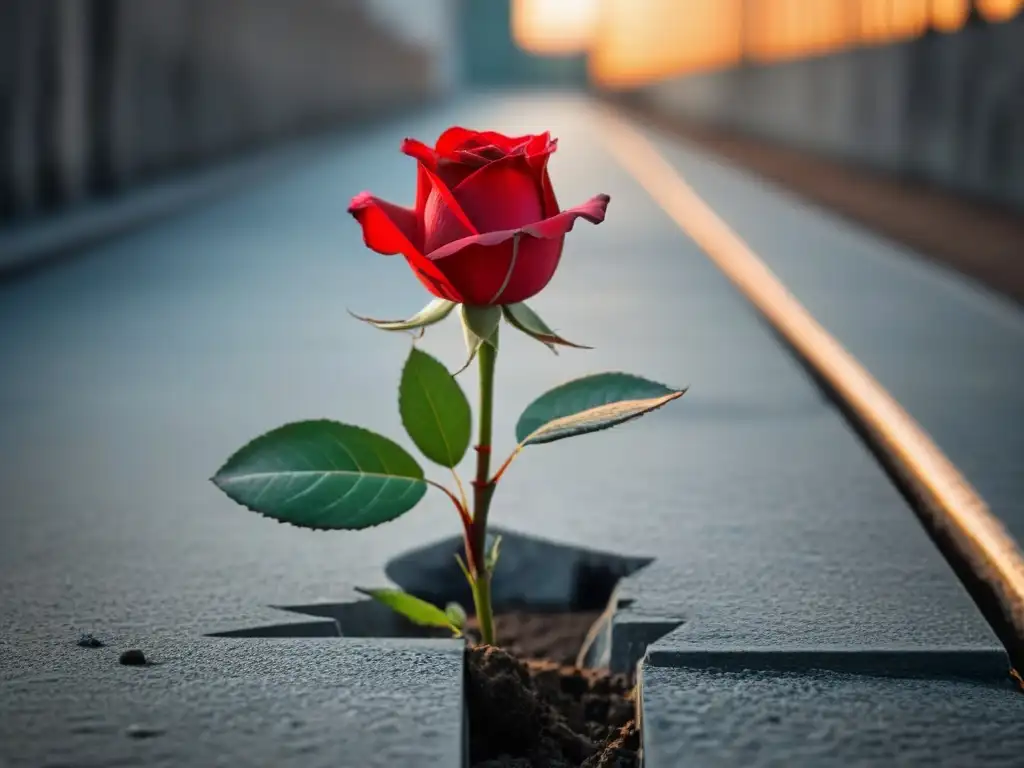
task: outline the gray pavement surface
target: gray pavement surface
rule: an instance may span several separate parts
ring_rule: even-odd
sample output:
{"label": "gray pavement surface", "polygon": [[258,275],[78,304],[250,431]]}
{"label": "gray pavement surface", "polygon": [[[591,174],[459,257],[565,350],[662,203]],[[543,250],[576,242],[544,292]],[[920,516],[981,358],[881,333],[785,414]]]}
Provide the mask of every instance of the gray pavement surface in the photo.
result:
{"label": "gray pavement surface", "polygon": [[[906,247],[876,235],[678,140],[656,138],[658,147],[702,197],[743,237],[804,305],[848,349],[911,414],[974,485],[1019,543],[1024,541],[1024,429],[1024,390],[1018,384],[1024,374],[1024,314],[1019,305],[945,269],[931,267]],[[1018,243],[1018,252],[1024,255],[1024,242]]]}
{"label": "gray pavement surface", "polygon": [[1017,766],[1024,746],[1024,731],[1021,727],[1021,695],[1005,683],[919,678],[902,678],[847,674],[828,670],[789,671],[647,667],[644,672],[643,701],[643,728],[645,740],[645,768],[676,768],[683,765],[698,768],[762,768],[856,766]]}
{"label": "gray pavement surface", "polygon": [[[365,188],[397,203],[413,200],[415,165],[397,151],[404,135],[430,140],[451,123],[519,132],[550,129],[561,141],[551,166],[558,198],[566,208],[603,191],[612,197],[607,221],[598,227],[581,224],[569,235],[560,273],[532,306],[561,334],[597,349],[554,355],[523,335],[504,333],[498,365],[495,453],[513,448],[513,426],[521,410],[542,391],[569,378],[603,370],[624,370],[692,389],[684,398],[645,419],[573,442],[529,447],[510,469],[491,507],[494,524],[578,546],[658,559],[625,583],[622,592],[635,601],[623,620],[683,620],[659,646],[716,648],[944,649],[1003,659],[992,633],[867,450],[744,301],[689,240],[603,152],[587,102],[563,95],[480,97],[383,127],[358,141],[328,142],[318,160],[242,193],[94,248],[77,260],[0,287],[0,452],[0,508],[4,532],[0,545],[0,758],[14,759],[29,742],[11,692],[33,701],[39,718],[31,733],[61,733],[81,702],[45,694],[60,679],[120,696],[106,668],[83,660],[73,642],[82,631],[116,639],[119,647],[163,648],[182,641],[197,655],[221,654],[229,641],[283,664],[272,641],[202,638],[205,633],[307,619],[265,607],[351,600],[354,586],[385,585],[384,563],[401,552],[459,533],[450,502],[436,493],[396,523],[359,533],[312,533],[273,523],[235,506],[206,480],[241,443],[286,421],[327,416],[375,429],[403,441],[395,390],[409,340],[361,325],[344,311],[401,318],[429,300],[402,261],[365,251],[357,225],[343,212],[351,195]],[[275,690],[316,671],[321,653],[346,665],[342,641],[320,639],[317,654],[294,654],[295,671],[279,669]],[[455,369],[463,360],[461,332],[453,320],[430,328],[423,345]],[[88,758],[100,766],[120,758],[124,745],[112,736],[90,742]],[[956,706],[929,710],[932,728],[946,728]],[[261,740],[273,748],[276,732],[260,727],[249,737],[254,756]],[[229,722],[239,699],[210,698]]]}
{"label": "gray pavement surface", "polygon": [[463,644],[453,640],[275,640],[201,639],[187,636],[150,640],[140,646],[152,664],[126,667],[117,662],[120,645],[85,650],[71,641],[47,653],[45,673],[26,664],[5,669],[1,704],[3,756],[13,768],[65,765],[86,768],[117,765],[179,766],[294,766],[304,768],[383,768],[461,765],[464,735],[462,726]]}

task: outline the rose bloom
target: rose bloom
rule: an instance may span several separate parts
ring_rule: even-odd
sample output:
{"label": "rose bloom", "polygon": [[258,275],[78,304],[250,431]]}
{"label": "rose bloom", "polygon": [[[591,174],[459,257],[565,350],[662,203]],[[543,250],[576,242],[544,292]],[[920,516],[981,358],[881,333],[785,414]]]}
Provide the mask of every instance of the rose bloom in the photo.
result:
{"label": "rose bloom", "polygon": [[579,216],[595,224],[603,221],[609,196],[601,194],[576,207],[560,212],[546,165],[557,144],[548,133],[511,137],[490,131],[479,132],[454,126],[440,136],[434,148],[412,139],[405,139],[400,150],[419,161],[415,208],[406,208],[379,199],[364,191],[353,198],[348,210],[361,224],[366,245],[383,255],[402,254],[426,289],[439,298],[468,305],[514,304],[534,296],[548,284],[557,269],[565,237]]}

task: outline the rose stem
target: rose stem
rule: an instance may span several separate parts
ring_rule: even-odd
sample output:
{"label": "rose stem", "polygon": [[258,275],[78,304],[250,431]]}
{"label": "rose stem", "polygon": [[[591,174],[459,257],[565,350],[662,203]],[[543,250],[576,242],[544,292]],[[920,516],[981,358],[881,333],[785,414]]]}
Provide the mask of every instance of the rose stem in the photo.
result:
{"label": "rose stem", "polygon": [[492,431],[494,374],[497,352],[497,329],[494,337],[481,344],[478,351],[480,396],[479,403],[479,430],[476,477],[473,482],[474,494],[474,511],[472,527],[473,546],[467,550],[471,572],[475,580],[472,586],[473,595],[483,645],[495,645],[495,640],[491,599],[491,575],[488,571],[486,561],[487,555],[486,548],[487,518],[491,499],[495,486],[489,477]]}

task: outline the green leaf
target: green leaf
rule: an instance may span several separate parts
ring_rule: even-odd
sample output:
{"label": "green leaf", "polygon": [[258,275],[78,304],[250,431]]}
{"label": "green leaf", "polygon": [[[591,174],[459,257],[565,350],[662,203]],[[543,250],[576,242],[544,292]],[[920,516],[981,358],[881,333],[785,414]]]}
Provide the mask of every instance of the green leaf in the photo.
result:
{"label": "green leaf", "polygon": [[448,617],[452,627],[459,629],[460,631],[464,628],[467,621],[467,615],[465,609],[459,604],[455,602],[449,602],[445,609],[445,613]]}
{"label": "green leaf", "polygon": [[452,375],[457,375],[465,370],[471,364],[477,353],[482,343],[489,343],[494,349],[498,349],[498,329],[502,315],[501,307],[494,305],[468,305],[462,304],[460,313],[463,325],[464,334],[468,352],[468,358],[464,365]]}
{"label": "green leaf", "polygon": [[625,373],[603,373],[574,380],[553,389],[538,398],[523,412],[516,426],[516,437],[521,446],[551,442],[573,436],[603,430],[641,416],[662,406],[684,394],[685,390],[672,389],[661,384]]}
{"label": "green leaf", "polygon": [[311,529],[360,529],[380,524],[398,517],[411,509],[424,495],[427,487],[423,470],[406,450],[389,439],[358,427],[325,420],[291,423],[271,431],[253,440],[230,457],[211,480],[232,499],[254,511],[286,523]]}
{"label": "green leaf", "polygon": [[557,354],[556,344],[582,349],[592,349],[588,347],[570,342],[556,334],[526,303],[507,304],[502,307],[503,315],[508,323],[522,332],[543,343]]}
{"label": "green leaf", "polygon": [[462,460],[470,444],[472,427],[471,409],[464,392],[444,365],[426,353],[413,347],[402,372],[399,394],[399,409],[405,429],[420,451],[430,460],[444,467],[453,468]]}
{"label": "green leaf", "polygon": [[355,318],[368,323],[379,329],[387,331],[398,331],[419,329],[439,322],[447,317],[458,304],[442,299],[434,299],[433,301],[412,317],[406,320],[381,320],[365,317],[349,312]]}
{"label": "green leaf", "polygon": [[455,635],[461,634],[461,626],[456,626],[447,613],[434,605],[399,589],[365,589],[356,587],[356,591],[372,598],[380,602],[417,625],[439,627],[452,630]]}

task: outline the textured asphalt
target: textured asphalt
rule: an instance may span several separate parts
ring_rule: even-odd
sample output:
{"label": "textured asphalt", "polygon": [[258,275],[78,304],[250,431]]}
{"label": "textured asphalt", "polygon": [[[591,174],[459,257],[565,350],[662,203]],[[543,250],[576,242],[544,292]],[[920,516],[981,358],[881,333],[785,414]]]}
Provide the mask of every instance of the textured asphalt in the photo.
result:
{"label": "textured asphalt", "polygon": [[[429,299],[402,262],[365,251],[357,225],[343,212],[350,196],[363,189],[401,203],[413,199],[415,168],[397,149],[404,135],[430,140],[451,123],[516,132],[550,129],[561,140],[551,171],[563,207],[606,191],[612,198],[607,221],[597,228],[581,222],[569,236],[562,269],[533,306],[560,333],[597,349],[553,355],[533,340],[505,332],[498,364],[496,452],[512,448],[514,422],[523,407],[546,388],[583,373],[620,369],[692,389],[683,399],[638,422],[575,442],[531,447],[514,464],[493,505],[495,524],[576,545],[657,559],[625,584],[633,616],[679,619],[666,647],[745,649],[808,647],[870,652],[883,648],[962,650],[999,659],[995,638],[872,456],[779,342],[692,243],[604,153],[590,104],[574,96],[474,97],[362,136],[327,142],[317,156],[228,198],[97,246],[55,267],[0,286],[0,516],[0,758],[21,766],[62,760],[91,765],[154,757],[123,731],[148,712],[146,695],[128,710],[104,704],[101,734],[81,745],[75,718],[90,699],[40,696],[58,679],[117,698],[123,667],[74,644],[80,632],[93,632],[114,648],[158,648],[163,662],[149,682],[161,707],[197,706],[214,724],[206,754],[243,755],[235,764],[250,764],[280,713],[270,708],[245,729],[232,727],[237,701],[214,684],[185,688],[197,671],[216,681],[207,658],[225,650],[203,634],[287,620],[267,606],[352,599],[354,586],[384,585],[383,565],[400,552],[459,532],[450,504],[437,493],[397,523],[362,533],[312,533],[275,524],[236,507],[206,480],[229,453],[256,434],[289,420],[328,416],[401,437],[395,389],[409,338],[385,335],[354,320],[344,310],[384,317],[411,315]],[[925,425],[1018,535],[1024,532],[1021,479],[1011,470],[1020,454],[1019,344],[1024,322],[1018,311],[907,258],[898,248],[810,209],[688,149],[664,142],[663,148],[695,185],[777,270],[797,295]],[[461,331],[450,321],[429,330],[424,345],[454,368],[462,361]],[[354,719],[346,732],[317,729],[318,749],[341,750],[360,726]],[[921,730],[950,728],[958,714],[956,705],[929,710]],[[164,764],[186,761],[188,738],[165,740]],[[458,749],[462,721],[448,720],[437,748]],[[259,665],[232,664],[223,676],[259,674]],[[318,657],[295,651],[296,677]],[[443,665],[432,668],[456,686],[462,673]],[[957,673],[957,663],[930,671],[937,678]],[[779,754],[786,744],[768,740],[763,754]],[[300,752],[274,763],[304,765]],[[24,710],[41,726],[25,729]]]}

